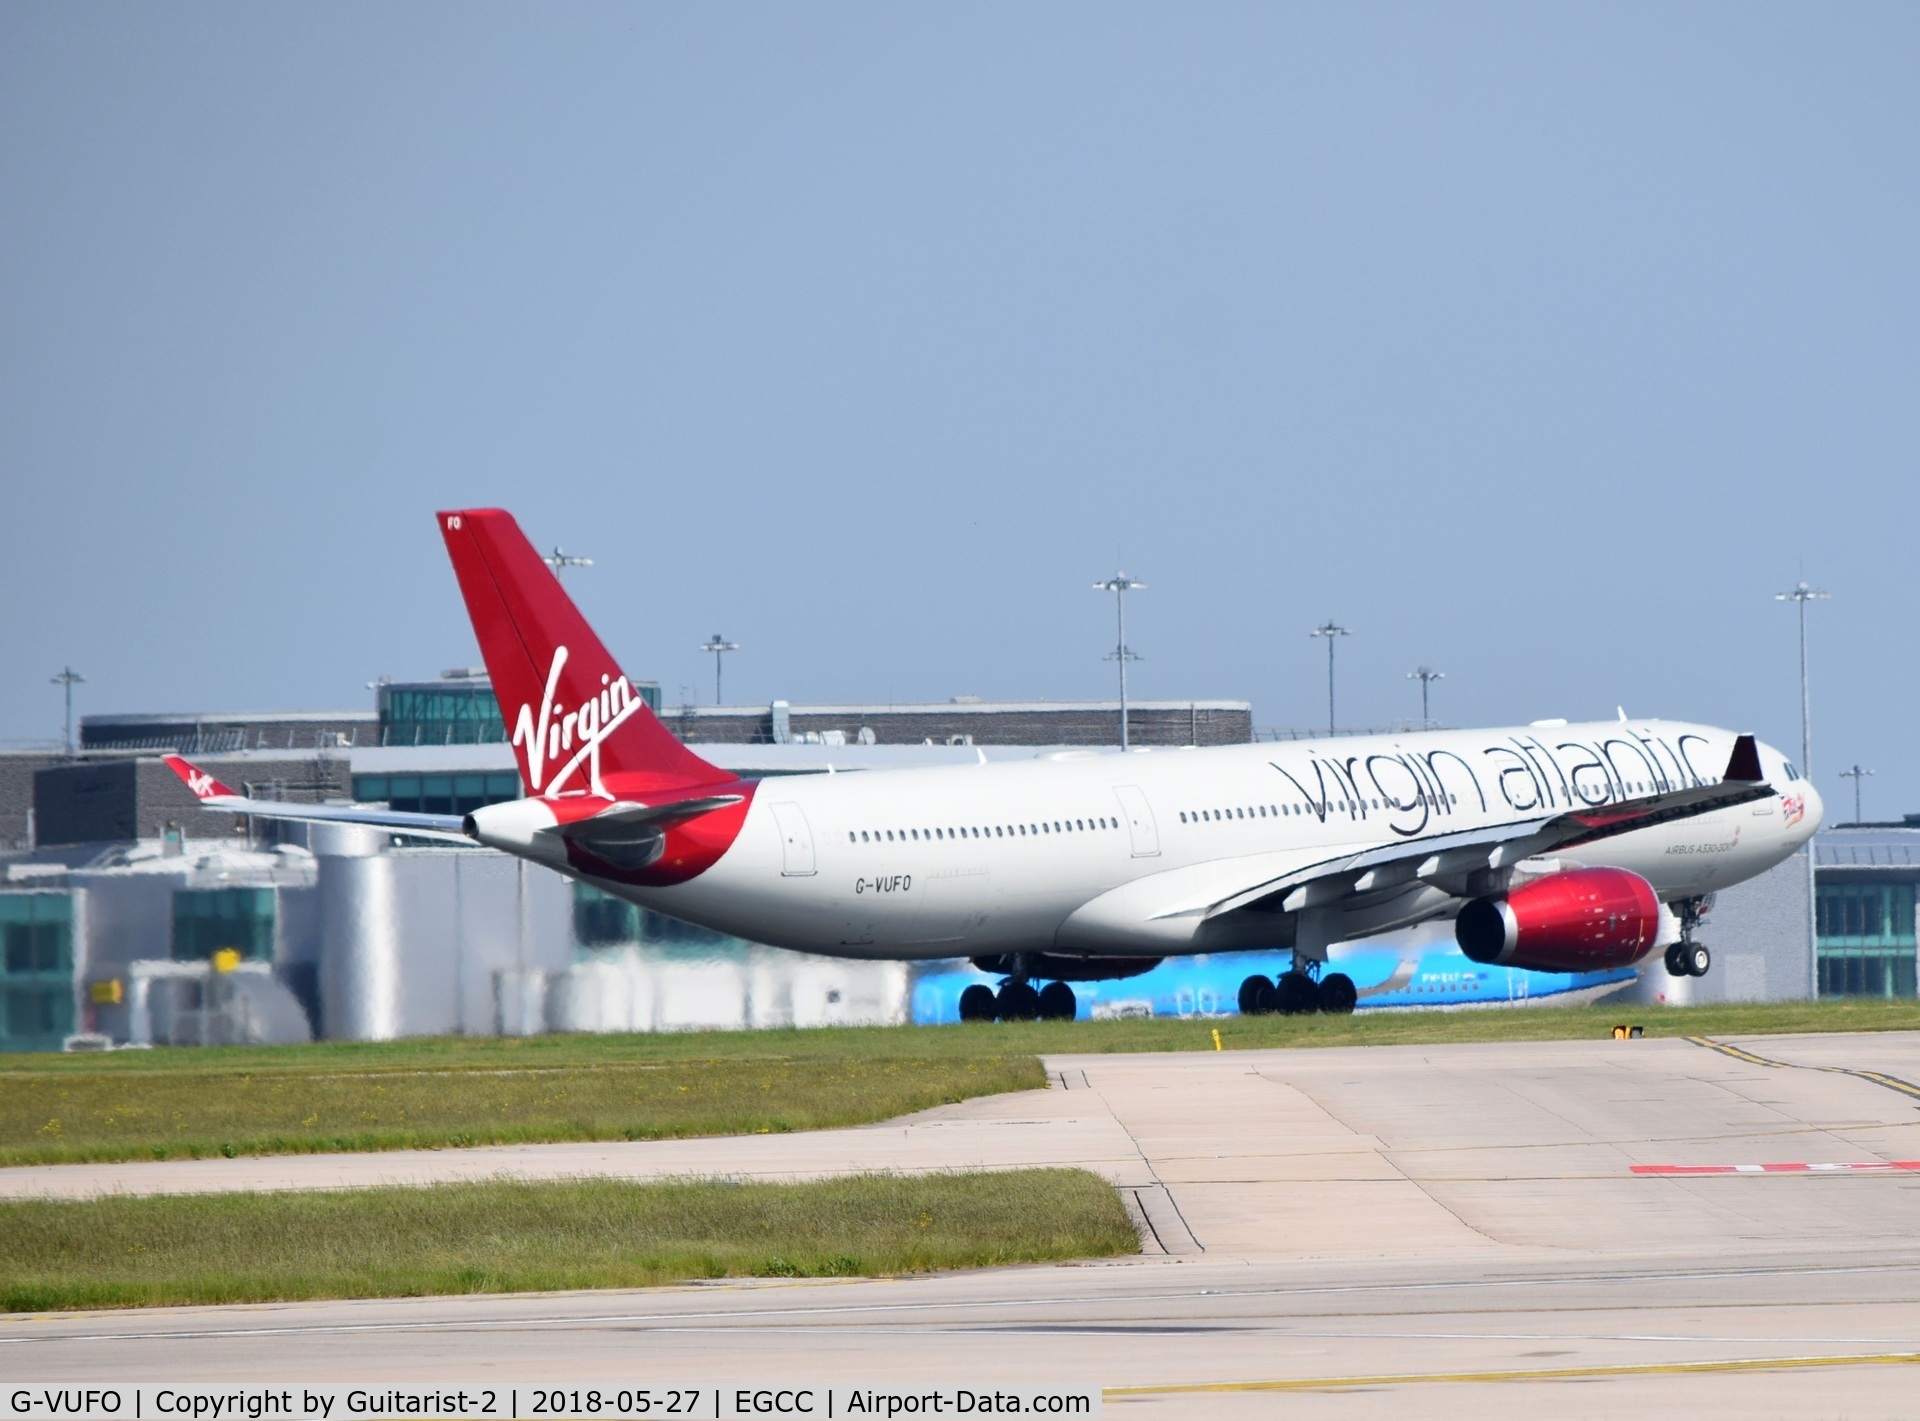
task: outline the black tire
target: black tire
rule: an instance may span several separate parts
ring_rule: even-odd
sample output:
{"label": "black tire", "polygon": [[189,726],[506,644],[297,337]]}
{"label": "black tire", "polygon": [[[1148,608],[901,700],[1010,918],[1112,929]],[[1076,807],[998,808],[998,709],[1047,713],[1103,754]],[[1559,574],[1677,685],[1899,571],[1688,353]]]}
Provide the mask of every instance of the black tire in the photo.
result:
{"label": "black tire", "polygon": [[1034,1021],[1041,1015],[1041,996],[1031,985],[1024,983],[1009,983],[1001,988],[997,998],[997,1013],[1000,1021]]}
{"label": "black tire", "polygon": [[1668,946],[1665,952],[1665,965],[1667,973],[1673,977],[1689,976],[1689,971],[1685,958],[1686,944],[1675,943]]}
{"label": "black tire", "polygon": [[1351,1014],[1357,1006],[1357,989],[1351,978],[1344,973],[1334,972],[1323,977],[1317,986],[1318,1009],[1324,1014]]}
{"label": "black tire", "polygon": [[1262,976],[1254,975],[1245,979],[1239,988],[1238,1001],[1240,1013],[1246,1016],[1271,1014],[1275,1009],[1275,989],[1273,981]]}
{"label": "black tire", "polygon": [[1277,981],[1275,1009],[1283,1015],[1311,1014],[1318,1009],[1318,986],[1305,972],[1291,971],[1282,975]]}
{"label": "black tire", "polygon": [[959,1014],[961,1022],[990,1022],[996,1020],[997,1008],[993,990],[983,984],[976,983],[964,989],[959,1000]]}
{"label": "black tire", "polygon": [[1706,978],[1711,968],[1711,953],[1703,943],[1693,943],[1688,950],[1686,964],[1688,975],[1698,978]]}
{"label": "black tire", "polygon": [[1075,1019],[1077,1012],[1077,998],[1070,985],[1064,982],[1052,982],[1038,993],[1039,1015],[1041,1019],[1069,1021]]}

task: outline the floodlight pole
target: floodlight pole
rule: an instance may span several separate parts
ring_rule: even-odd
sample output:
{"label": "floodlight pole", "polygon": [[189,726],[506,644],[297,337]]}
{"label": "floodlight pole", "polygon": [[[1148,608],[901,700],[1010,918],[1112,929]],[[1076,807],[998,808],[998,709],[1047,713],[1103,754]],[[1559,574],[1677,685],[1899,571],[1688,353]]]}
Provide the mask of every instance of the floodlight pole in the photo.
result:
{"label": "floodlight pole", "polygon": [[1127,680],[1127,664],[1142,659],[1131,651],[1126,642],[1124,623],[1124,597],[1129,590],[1146,590],[1147,584],[1129,577],[1123,572],[1117,572],[1114,577],[1093,584],[1094,590],[1111,591],[1116,595],[1117,623],[1117,641],[1115,651],[1104,658],[1119,663],[1120,725],[1121,747],[1124,753],[1130,746]]}
{"label": "floodlight pole", "polygon": [[73,685],[84,683],[85,678],[68,666],[59,674],[51,678],[51,683],[61,685],[64,691],[65,705],[65,737],[66,753],[70,756],[75,755],[75,744],[73,728]]}
{"label": "floodlight pole", "polygon": [[[1798,616],[1800,685],[1802,704],[1802,760],[1799,768],[1804,779],[1812,782],[1810,716],[1810,693],[1806,623],[1806,611],[1809,600],[1827,600],[1831,594],[1811,587],[1802,579],[1791,591],[1775,595],[1777,600],[1795,602]],[[1809,999],[1818,1000],[1817,911],[1817,889],[1814,845],[1810,839],[1806,847],[1806,877],[1808,949],[1808,981]]]}
{"label": "floodlight pole", "polygon": [[1349,630],[1336,624],[1331,620],[1310,632],[1311,637],[1324,637],[1327,643],[1328,661],[1328,736],[1335,735],[1335,663],[1334,654],[1335,638],[1350,635]]}
{"label": "floodlight pole", "polygon": [[1422,706],[1422,721],[1423,729],[1430,725],[1431,721],[1429,710],[1429,687],[1431,682],[1445,678],[1445,674],[1423,665],[1407,675],[1407,679],[1418,679],[1421,684]]}
{"label": "floodlight pole", "polygon": [[722,666],[724,654],[739,649],[739,644],[725,640],[720,634],[716,633],[707,642],[702,644],[699,649],[713,654],[715,658],[715,706],[722,704]]}
{"label": "floodlight pole", "polygon": [[565,554],[562,548],[557,545],[551,553],[542,559],[554,570],[556,577],[568,568],[579,567],[590,567],[594,565],[593,558]]}
{"label": "floodlight pole", "polygon": [[1806,610],[1808,601],[1829,599],[1830,593],[1812,588],[1803,580],[1792,590],[1776,595],[1776,600],[1789,601],[1796,603],[1798,617],[1800,685],[1802,696],[1802,758],[1800,768],[1804,777],[1811,781],[1812,773],[1810,742],[1810,689],[1809,682]]}
{"label": "floodlight pole", "polygon": [[1862,821],[1861,794],[1861,782],[1864,778],[1873,776],[1876,772],[1871,769],[1864,769],[1856,763],[1848,769],[1839,772],[1840,777],[1853,779],[1854,785],[1855,808],[1856,810],[1854,823],[1858,826]]}

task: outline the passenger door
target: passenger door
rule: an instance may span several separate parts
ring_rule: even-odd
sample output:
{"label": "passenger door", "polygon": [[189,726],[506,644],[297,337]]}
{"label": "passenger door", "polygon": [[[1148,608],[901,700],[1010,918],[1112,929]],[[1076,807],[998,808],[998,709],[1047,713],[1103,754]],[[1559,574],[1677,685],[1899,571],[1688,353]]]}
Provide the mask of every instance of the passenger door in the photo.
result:
{"label": "passenger door", "polygon": [[1145,795],[1137,786],[1116,786],[1115,792],[1130,832],[1133,857],[1157,856],[1160,852],[1156,825]]}
{"label": "passenger door", "polygon": [[782,876],[813,876],[816,871],[814,848],[809,825],[800,806],[791,802],[771,804],[770,808],[781,835],[783,856]]}

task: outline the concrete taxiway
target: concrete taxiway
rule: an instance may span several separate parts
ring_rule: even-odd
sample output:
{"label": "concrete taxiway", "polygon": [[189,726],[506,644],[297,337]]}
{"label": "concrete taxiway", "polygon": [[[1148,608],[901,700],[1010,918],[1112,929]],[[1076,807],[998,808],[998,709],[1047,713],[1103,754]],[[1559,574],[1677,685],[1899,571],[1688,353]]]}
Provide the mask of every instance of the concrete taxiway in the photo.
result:
{"label": "concrete taxiway", "polygon": [[[1118,1183],[1137,1209],[1148,1251],[1133,1259],[903,1279],[727,1283],[635,1292],[286,1305],[0,1318],[0,1379],[622,1379],[689,1382],[921,1380],[1100,1385],[1112,1415],[1563,1415],[1912,1416],[1920,1404],[1920,1172],[1887,1166],[1920,1159],[1920,1033],[1688,1042],[1652,1040],[1050,1058],[1051,1091],[976,1101],[865,1129],[739,1139],[0,1171],[0,1194],[323,1186],[501,1173],[806,1177],[855,1169],[1084,1164]],[[1808,1166],[1804,1170],[1700,1175],[1635,1173],[1635,1166]]]}

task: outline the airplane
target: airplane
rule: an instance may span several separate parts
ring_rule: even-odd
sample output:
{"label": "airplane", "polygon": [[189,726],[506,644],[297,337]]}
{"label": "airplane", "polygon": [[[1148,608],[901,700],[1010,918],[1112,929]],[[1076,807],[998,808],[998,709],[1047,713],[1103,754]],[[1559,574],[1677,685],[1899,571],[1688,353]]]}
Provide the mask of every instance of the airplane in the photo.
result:
{"label": "airplane", "polygon": [[665,915],[758,943],[850,959],[969,959],[1001,984],[969,986],[958,1004],[963,1021],[1074,1018],[1074,984],[1137,976],[1169,957],[1260,949],[1290,952],[1288,971],[1244,980],[1237,1001],[1244,1013],[1352,1012],[1359,992],[1348,974],[1327,969],[1330,946],[1448,918],[1463,953],[1476,964],[1581,974],[1637,966],[1660,954],[1672,976],[1705,976],[1712,954],[1696,933],[1708,895],[1781,863],[1812,836],[1824,815],[1820,796],[1783,755],[1748,734],[1666,720],[1538,721],[1525,726],[1191,748],[1067,750],[1027,760],[745,781],[703,760],[656,719],[507,511],[443,511],[437,519],[516,753],[525,796],[460,816],[255,800],[234,792],[177,755],[166,758],[207,809],[278,819],[359,824],[405,836],[491,846]]}

